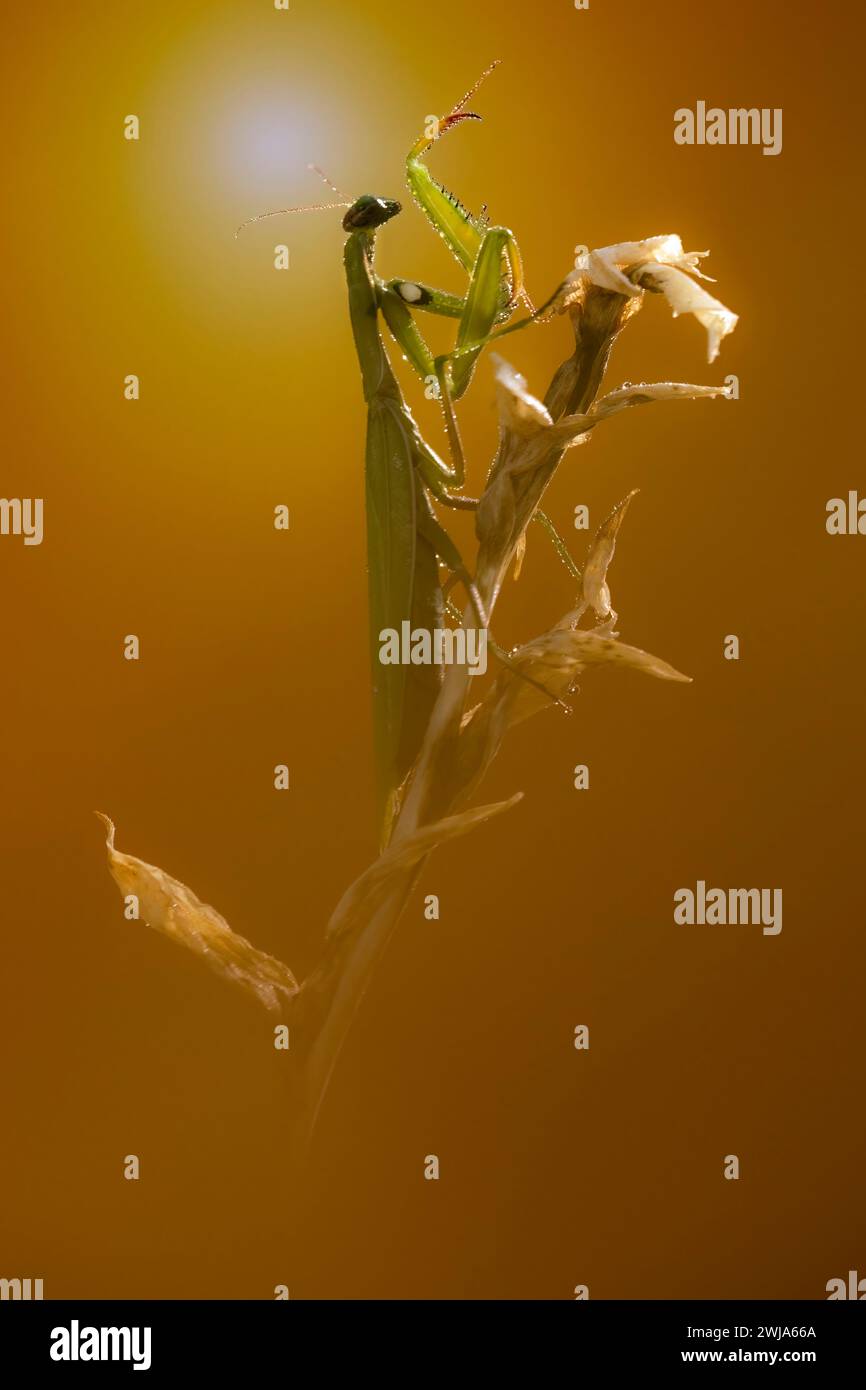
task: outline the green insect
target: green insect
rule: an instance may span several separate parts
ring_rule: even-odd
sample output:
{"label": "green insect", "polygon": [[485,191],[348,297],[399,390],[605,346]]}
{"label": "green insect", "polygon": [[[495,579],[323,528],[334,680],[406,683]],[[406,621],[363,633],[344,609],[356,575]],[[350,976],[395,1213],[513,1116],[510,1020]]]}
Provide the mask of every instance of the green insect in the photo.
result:
{"label": "green insect", "polygon": [[[478,501],[456,493],[464,484],[464,463],[452,405],[468,388],[479,352],[493,330],[508,319],[519,298],[525,298],[520,255],[513,232],[473,216],[431,176],[422,158],[434,140],[461,121],[480,118],[463,109],[495,62],[453,109],[411,147],[406,166],[407,183],[414,198],[470,278],[466,296],[457,296],[414,280],[380,278],[374,266],[376,231],[402,210],[398,200],[366,194],[354,200],[279,211],[289,212],[347,208],[341,225],[348,234],[344,251],[350,318],[368,412],[365,461],[370,630],[378,814],[382,843],[387,843],[399,803],[400,789],[415,760],[443,677],[440,665],[383,665],[379,659],[380,634],[386,629],[401,632],[403,623],[431,633],[445,624],[447,593],[456,581],[464,584],[481,627],[488,627],[480,597],[455,545],[435,517],[432,502],[460,508],[475,508]],[[452,463],[447,465],[422,437],[393,372],[380,331],[380,314],[410,364],[425,382],[437,381],[445,413]],[[458,320],[454,352],[434,357],[412,315],[418,309]],[[439,578],[440,561],[452,572],[444,588]]]}

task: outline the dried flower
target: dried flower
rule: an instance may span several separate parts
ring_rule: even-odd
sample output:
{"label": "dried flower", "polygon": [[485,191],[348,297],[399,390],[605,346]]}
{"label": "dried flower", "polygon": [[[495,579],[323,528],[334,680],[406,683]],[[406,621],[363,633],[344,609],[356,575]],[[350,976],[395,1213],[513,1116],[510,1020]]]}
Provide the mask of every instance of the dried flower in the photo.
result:
{"label": "dried flower", "polygon": [[561,288],[556,307],[560,309],[567,306],[577,284],[585,278],[600,288],[626,296],[638,295],[644,289],[663,293],[676,317],[684,313],[693,314],[706,330],[708,337],[708,360],[711,364],[718,355],[721,340],[735,329],[738,317],[696,283],[694,278],[711,280],[700,271],[699,263],[709,252],[684,252],[679,236],[671,234],[649,238],[642,241],[622,243],[582,253],[575,262],[575,269]]}

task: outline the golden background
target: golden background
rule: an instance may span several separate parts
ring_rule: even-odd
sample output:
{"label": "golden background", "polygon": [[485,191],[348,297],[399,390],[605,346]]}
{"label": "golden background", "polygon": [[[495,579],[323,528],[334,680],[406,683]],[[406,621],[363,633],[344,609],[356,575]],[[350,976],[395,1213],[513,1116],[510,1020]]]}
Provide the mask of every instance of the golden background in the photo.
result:
{"label": "golden background", "polygon": [[[283,1282],[295,1297],[567,1298],[584,1282],[593,1297],[823,1297],[826,1280],[864,1265],[862,1086],[863,539],[826,536],[825,501],[864,484],[857,412],[860,254],[859,16],[842,5],[647,6],[634,0],[406,6],[174,0],[135,7],[52,3],[9,12],[3,89],[6,220],[5,496],[45,497],[44,545],[0,537],[4,608],[2,868],[4,935],[0,1276],[44,1277],[46,1297],[267,1297]],[[117,819],[118,845],[181,878],[240,931],[305,975],[337,897],[374,854],[362,466],[363,406],[346,311],[338,213],[268,222],[233,240],[235,225],[256,212],[328,196],[304,165],[316,159],[347,192],[403,197],[406,211],[379,236],[380,269],[460,289],[464,279],[403,189],[403,157],[427,114],[443,114],[494,56],[504,61],[472,103],[485,117],[433,149],[429,167],[468,204],[516,230],[536,301],[570,269],[574,249],[675,231],[698,250],[741,324],[708,369],[703,330],[652,297],[621,339],[607,381],[740,377],[741,400],[658,406],[616,419],[562,463],[548,507],[568,535],[575,504],[588,503],[594,523],[637,486],[610,578],[622,636],[693,675],[690,688],[611,671],[584,678],[575,718],[547,712],[511,735],[482,792],[484,801],[524,789],[521,807],[433,858],[349,1036],[323,1113],[307,1192],[287,1180],[287,1106],[269,1018],[160,936],[123,919],[93,809]],[[672,112],[697,103],[784,108],[784,152],[674,145]],[[701,877],[710,885],[782,887],[784,928],[674,926],[672,893]],[[571,606],[571,583],[544,542],[534,538],[523,574],[496,614],[499,640],[523,641]],[[482,364],[462,415],[476,491],[496,440],[491,368]],[[569,346],[565,323],[510,339],[506,352],[540,393]],[[421,428],[445,450],[437,408],[414,393]],[[440,894],[441,921],[423,921],[423,894]],[[291,245],[291,271],[272,269],[275,243]],[[141,662],[121,659],[125,634],[140,635]],[[591,790],[572,790],[575,763],[590,764]],[[272,790],[276,762],[290,765],[291,791]],[[272,530],[273,506],[290,506],[290,533]],[[126,373],[141,375],[141,401],[122,399]],[[739,634],[741,661],[721,659],[725,634]],[[422,1180],[425,1154],[440,1155],[441,1181]],[[740,1182],[722,1180],[727,1153],[740,1155]],[[592,1030],[588,1054],[571,1046],[576,1023]],[[123,1181],[127,1153],[140,1155],[141,1181]],[[123,140],[126,114],[141,117],[141,141]]]}

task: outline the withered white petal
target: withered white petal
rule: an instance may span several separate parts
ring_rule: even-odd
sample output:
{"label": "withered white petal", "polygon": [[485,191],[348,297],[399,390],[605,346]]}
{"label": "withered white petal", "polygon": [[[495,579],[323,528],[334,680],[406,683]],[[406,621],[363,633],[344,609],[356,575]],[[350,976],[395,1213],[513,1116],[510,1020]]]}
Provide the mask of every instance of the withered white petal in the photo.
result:
{"label": "withered white petal", "polygon": [[575,262],[574,278],[582,274],[588,275],[592,282],[601,288],[628,295],[639,293],[639,287],[622,271],[651,262],[680,266],[698,274],[698,260],[709,253],[685,253],[679,235],[667,234],[636,241],[616,244],[583,253]]}
{"label": "withered white petal", "polygon": [[694,276],[710,282],[711,278],[702,273],[699,263],[709,252],[685,252],[680,237],[674,233],[632,242],[621,243],[584,253],[575,261],[575,268],[566,285],[587,276],[599,288],[629,296],[639,294],[642,287],[657,289],[665,295],[676,317],[682,313],[692,313],[708,332],[708,359],[711,363],[717,357],[721,340],[736,327],[737,316],[695,283]]}
{"label": "withered white petal", "polygon": [[490,354],[494,366],[499,417],[501,425],[519,435],[528,436],[551,426],[553,422],[546,406],[529,392],[525,378],[504,359],[496,354]]}
{"label": "withered white petal", "polygon": [[635,272],[635,279],[642,283],[650,283],[661,290],[671,307],[675,317],[682,313],[689,313],[695,316],[706,330],[708,337],[708,362],[712,363],[718,355],[721,340],[734,330],[739,317],[728,309],[681,270],[671,266],[658,264],[648,264]]}

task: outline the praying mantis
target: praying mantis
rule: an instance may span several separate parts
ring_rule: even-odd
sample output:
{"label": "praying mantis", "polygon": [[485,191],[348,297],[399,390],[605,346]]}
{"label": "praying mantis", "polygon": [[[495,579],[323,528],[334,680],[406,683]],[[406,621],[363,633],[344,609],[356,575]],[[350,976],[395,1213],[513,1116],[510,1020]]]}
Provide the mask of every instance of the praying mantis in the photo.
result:
{"label": "praying mantis", "polygon": [[[415,762],[442,679],[441,666],[383,665],[379,659],[380,634],[409,622],[412,630],[432,631],[445,625],[447,594],[456,582],[463,583],[481,628],[488,625],[481,599],[454,543],[436,518],[432,502],[456,508],[475,509],[478,500],[461,495],[466,469],[454,409],[470,383],[478,355],[493,331],[509,318],[520,298],[527,302],[520,253],[514,234],[505,226],[491,226],[471,213],[429,173],[423,158],[435,140],[462,121],[481,119],[465,105],[496,65],[495,61],[444,118],[429,123],[406,157],[406,180],[413,198],[469,277],[468,289],[462,297],[404,277],[383,280],[374,268],[377,231],[402,210],[398,200],[366,194],[350,201],[317,169],[341,201],[265,213],[249,221],[289,213],[343,208],[344,262],[352,329],[367,410],[365,469],[370,634],[378,820],[382,847],[387,844],[399,805],[400,789]],[[435,378],[444,413],[451,463],[446,463],[422,437],[392,369],[380,329],[380,316],[411,366],[426,384]],[[434,357],[412,316],[417,309],[458,321],[453,352]],[[451,572],[444,587],[439,579],[440,562]]]}

